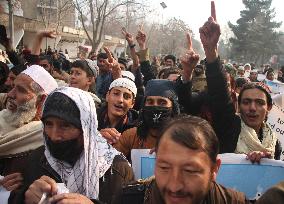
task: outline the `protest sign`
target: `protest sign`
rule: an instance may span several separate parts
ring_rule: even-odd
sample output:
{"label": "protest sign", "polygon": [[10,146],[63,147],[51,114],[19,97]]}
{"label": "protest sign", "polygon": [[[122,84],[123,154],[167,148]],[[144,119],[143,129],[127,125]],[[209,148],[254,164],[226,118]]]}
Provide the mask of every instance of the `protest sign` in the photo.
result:
{"label": "protest sign", "polygon": [[[262,159],[260,164],[253,164],[248,160],[246,159],[246,155],[242,154],[226,153],[228,154],[218,154],[222,162],[217,178],[217,183],[222,185],[245,193],[248,198],[252,200],[257,198],[263,194],[266,190],[284,179],[284,162],[276,160],[268,159]],[[131,152],[132,163],[132,167],[134,171],[135,179],[144,179],[154,175],[155,159],[155,155],[149,155],[149,149],[136,149]]]}
{"label": "protest sign", "polygon": [[144,179],[149,177],[153,175],[154,174],[155,158],[155,154],[149,154],[150,150],[151,149],[132,149],[131,153],[132,167],[134,172],[135,178],[136,179]]}
{"label": "protest sign", "polygon": [[248,160],[246,159],[246,155],[240,154],[226,153],[228,154],[220,154],[219,156],[222,162],[217,178],[217,183],[222,185],[245,193],[248,198],[252,200],[259,198],[267,189],[280,182],[284,180],[284,163],[283,161],[268,159],[262,159],[260,164],[253,164]]}
{"label": "protest sign", "polygon": [[264,82],[270,89],[272,92],[272,94],[279,94],[284,93],[284,83],[283,83],[276,81],[272,81],[265,79]]}
{"label": "protest sign", "polygon": [[[283,146],[284,142],[284,114],[283,101],[284,94],[280,94],[273,97],[273,101],[274,103],[270,112],[269,113],[268,117],[267,122],[270,127],[282,144]],[[284,159],[284,155],[282,153],[281,155],[281,159]],[[282,107],[278,106],[281,105],[282,105]]]}

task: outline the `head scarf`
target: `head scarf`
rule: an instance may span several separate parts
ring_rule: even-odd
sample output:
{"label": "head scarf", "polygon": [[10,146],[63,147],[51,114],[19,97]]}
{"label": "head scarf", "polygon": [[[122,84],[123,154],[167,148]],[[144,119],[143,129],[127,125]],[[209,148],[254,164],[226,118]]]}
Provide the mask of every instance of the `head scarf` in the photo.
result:
{"label": "head scarf", "polygon": [[66,185],[70,192],[79,193],[88,197],[89,198],[94,199],[98,198],[99,192],[99,178],[103,176],[107,170],[111,167],[114,157],[121,154],[111,146],[107,142],[101,135],[97,129],[98,125],[96,109],[93,99],[88,93],[79,89],[71,87],[62,87],[55,90],[51,95],[54,93],[59,92],[64,94],[74,101],[80,110],[80,117],[83,134],[84,144],[84,150],[79,158],[73,167],[66,163],[58,160],[51,156],[51,154],[47,148],[45,148],[45,155],[48,162],[55,171],[60,175],[62,180]]}

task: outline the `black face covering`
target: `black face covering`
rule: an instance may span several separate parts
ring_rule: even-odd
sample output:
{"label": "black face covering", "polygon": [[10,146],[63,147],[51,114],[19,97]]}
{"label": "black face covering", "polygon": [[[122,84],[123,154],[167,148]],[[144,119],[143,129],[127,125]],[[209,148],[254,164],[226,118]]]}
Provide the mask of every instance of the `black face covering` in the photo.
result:
{"label": "black face covering", "polygon": [[163,122],[172,116],[172,108],[163,107],[159,106],[144,106],[142,112],[143,110],[143,122],[145,122],[149,128],[158,128],[160,127],[162,122]]}
{"label": "black face covering", "polygon": [[46,144],[50,152],[53,157],[59,160],[64,161],[68,163],[73,166],[75,164],[83,150],[83,146],[78,143],[78,139],[74,139],[61,142],[57,143],[53,142],[49,137],[45,135],[46,140]]}

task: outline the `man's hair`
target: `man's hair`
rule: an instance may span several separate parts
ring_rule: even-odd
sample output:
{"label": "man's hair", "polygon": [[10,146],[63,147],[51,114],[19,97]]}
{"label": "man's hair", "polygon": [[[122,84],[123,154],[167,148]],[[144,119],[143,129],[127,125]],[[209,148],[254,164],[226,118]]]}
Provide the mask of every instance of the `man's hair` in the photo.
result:
{"label": "man's hair", "polygon": [[272,106],[272,100],[271,96],[266,89],[256,83],[247,83],[245,84],[244,84],[240,92],[238,99],[238,105],[242,104],[241,103],[242,96],[244,92],[245,91],[251,89],[257,89],[265,93],[268,106]]}
{"label": "man's hair", "polygon": [[106,53],[100,53],[97,55],[97,59],[102,58],[103,59],[107,59],[108,57]]}
{"label": "man's hair", "polygon": [[178,68],[168,68],[164,69],[163,79],[167,79],[171,74],[177,74],[181,75],[182,74],[182,70]]}
{"label": "man's hair", "polygon": [[190,149],[197,150],[201,150],[205,152],[209,157],[214,164],[216,163],[216,158],[219,152],[219,144],[218,139],[213,129],[209,123],[205,120],[201,118],[195,116],[185,115],[181,115],[171,119],[165,123],[161,131],[156,144],[156,150],[158,153],[159,144],[161,140],[164,136],[167,131],[173,141]]}
{"label": "man's hair", "polygon": [[93,77],[94,75],[94,74],[88,64],[86,60],[77,60],[73,62],[71,66],[72,67],[76,67],[81,69],[86,72],[88,78],[89,77]]}
{"label": "man's hair", "polygon": [[171,59],[174,63],[175,65],[176,61],[176,57],[172,55],[167,55],[166,57],[165,55],[164,61],[168,61],[166,60]]}
{"label": "man's hair", "polygon": [[42,55],[41,57],[40,55],[40,60],[47,60],[50,65],[54,64],[53,63],[52,57],[48,55]]}

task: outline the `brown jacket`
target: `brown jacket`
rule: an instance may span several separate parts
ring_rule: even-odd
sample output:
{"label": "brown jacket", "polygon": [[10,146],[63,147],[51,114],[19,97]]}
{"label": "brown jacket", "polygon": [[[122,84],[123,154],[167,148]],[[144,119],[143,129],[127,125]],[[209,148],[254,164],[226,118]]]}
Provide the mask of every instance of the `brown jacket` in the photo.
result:
{"label": "brown jacket", "polygon": [[149,134],[146,138],[145,140],[142,140],[138,137],[137,132],[137,127],[134,127],[123,132],[119,140],[116,144],[113,145],[117,150],[121,152],[128,158],[130,158],[130,154],[132,149],[151,149],[155,147],[156,141],[156,137],[153,136]]}
{"label": "brown jacket", "polygon": [[284,181],[281,182],[269,189],[257,200],[256,204],[283,204],[284,202]]}
{"label": "brown jacket", "polygon": [[[131,199],[132,203],[133,203],[140,204],[138,203],[149,204],[165,204],[161,195],[159,191],[156,183],[154,178],[150,179],[152,180],[147,180],[144,184],[144,188],[141,188],[141,186],[137,187],[136,195],[140,195],[137,192],[142,191],[145,189],[144,191],[144,199],[142,196],[142,202],[141,199],[141,194],[137,201],[132,197],[133,198],[130,197],[135,195],[134,190],[132,190],[132,194],[128,189],[128,192],[124,190],[119,192],[120,193],[116,195],[115,200],[116,201],[111,204],[125,204],[129,202]],[[250,204],[250,201],[246,199],[245,195],[243,193],[235,191],[231,189],[226,188],[214,182],[213,181],[210,189],[202,204]],[[134,189],[133,188],[133,183],[130,188]]]}

